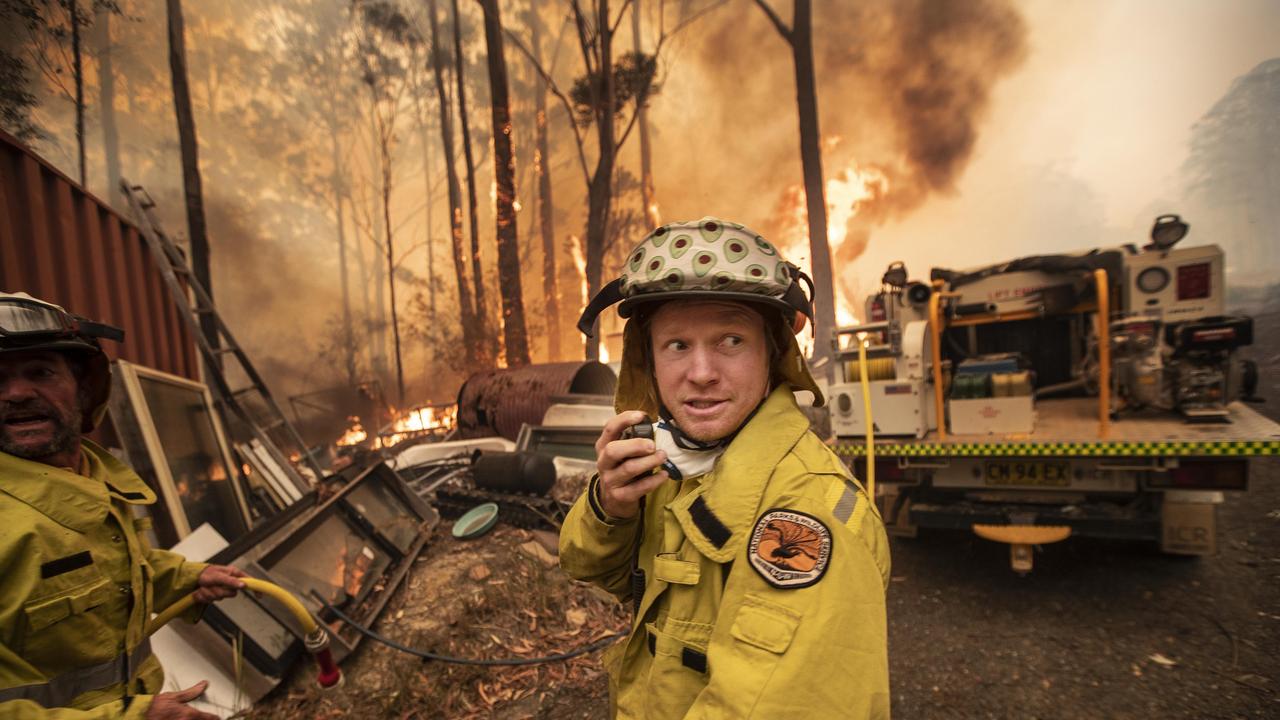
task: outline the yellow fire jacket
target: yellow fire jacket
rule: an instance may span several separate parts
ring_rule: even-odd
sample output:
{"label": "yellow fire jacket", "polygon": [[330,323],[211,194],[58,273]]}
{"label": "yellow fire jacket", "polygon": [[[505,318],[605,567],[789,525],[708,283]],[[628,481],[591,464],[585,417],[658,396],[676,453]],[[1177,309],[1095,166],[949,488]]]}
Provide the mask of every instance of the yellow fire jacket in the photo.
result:
{"label": "yellow fire jacket", "polygon": [[643,515],[627,522],[608,518],[595,502],[595,480],[570,511],[560,534],[560,561],[570,576],[595,583],[625,602],[632,600],[631,566],[639,539],[638,564],[647,580],[629,638],[606,654],[616,718],[888,718],[889,710],[885,596],[890,566],[888,542],[877,510],[840,460],[811,432],[788,387],[776,388],[706,476],[663,484],[646,498]]}
{"label": "yellow fire jacket", "polygon": [[0,649],[0,718],[78,720],[145,717],[152,695],[162,687],[163,672],[143,634],[150,615],[193,591],[204,564],[188,562],[180,555],[150,547],[143,533],[151,521],[134,517],[133,507],[154,503],[155,495],[132,470],[92,442],[82,441],[88,476],[0,453]]}

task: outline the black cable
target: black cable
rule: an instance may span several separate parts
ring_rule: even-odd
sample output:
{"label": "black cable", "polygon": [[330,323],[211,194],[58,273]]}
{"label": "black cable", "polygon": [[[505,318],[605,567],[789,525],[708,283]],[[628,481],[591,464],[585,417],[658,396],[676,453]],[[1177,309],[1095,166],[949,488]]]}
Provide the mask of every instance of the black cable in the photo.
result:
{"label": "black cable", "polygon": [[406,646],[388,638],[367,627],[362,626],[338,609],[322,599],[325,608],[332,612],[340,619],[367,637],[399,651],[425,659],[455,664],[489,666],[522,666],[567,660],[601,648],[625,636],[622,634],[610,635],[568,652],[547,656],[531,658],[488,659],[462,658],[442,655]]}

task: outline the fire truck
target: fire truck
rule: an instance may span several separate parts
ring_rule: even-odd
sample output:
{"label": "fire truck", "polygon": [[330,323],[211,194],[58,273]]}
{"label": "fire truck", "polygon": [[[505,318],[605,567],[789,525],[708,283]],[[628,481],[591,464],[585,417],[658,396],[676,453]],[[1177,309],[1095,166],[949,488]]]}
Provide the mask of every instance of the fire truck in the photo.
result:
{"label": "fire truck", "polygon": [[836,449],[860,477],[875,482],[875,494],[890,533],[912,536],[921,528],[949,528],[1010,545],[1013,570],[1030,572],[1034,547],[1078,536],[1148,541],[1173,554],[1206,555],[1215,552],[1215,516],[1226,492],[1246,491],[1251,457],[1280,454],[1280,426],[1256,411],[1257,366],[1238,357],[1238,349],[1252,343],[1253,318],[1226,314],[1224,253],[1217,245],[1178,246],[1189,228],[1177,215],[1157,217],[1147,245],[1028,257],[964,271],[933,268],[927,281],[911,279],[902,262],[891,265],[866,305],[863,324],[836,328],[833,340],[838,368],[827,395]]}

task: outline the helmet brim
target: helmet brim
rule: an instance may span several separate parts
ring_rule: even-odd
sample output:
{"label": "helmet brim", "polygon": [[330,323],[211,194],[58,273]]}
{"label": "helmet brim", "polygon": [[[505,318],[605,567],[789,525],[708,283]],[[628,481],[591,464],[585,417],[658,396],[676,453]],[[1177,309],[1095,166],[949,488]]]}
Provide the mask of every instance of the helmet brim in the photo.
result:
{"label": "helmet brim", "polygon": [[623,318],[630,318],[638,306],[677,300],[700,300],[730,302],[739,302],[769,307],[783,312],[788,320],[798,311],[795,307],[775,297],[754,293],[713,290],[679,290],[681,291],[648,293],[624,299],[618,304],[618,315]]}

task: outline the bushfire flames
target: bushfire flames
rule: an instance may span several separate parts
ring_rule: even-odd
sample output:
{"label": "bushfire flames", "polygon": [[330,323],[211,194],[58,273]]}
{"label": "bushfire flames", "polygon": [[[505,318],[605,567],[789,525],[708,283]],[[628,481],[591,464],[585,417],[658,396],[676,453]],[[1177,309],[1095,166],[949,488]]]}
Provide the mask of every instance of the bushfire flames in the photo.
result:
{"label": "bushfire flames", "polygon": [[[448,431],[456,425],[457,405],[437,406],[428,405],[412,409],[399,414],[386,430],[373,439],[373,448],[390,447],[409,438],[437,431]],[[349,417],[351,424],[342,436],[334,444],[338,446],[349,446],[361,444],[368,440],[368,433],[363,427],[358,417]]]}
{"label": "bushfire flames", "polygon": [[335,445],[340,446],[350,446],[359,444],[365,441],[368,436],[367,432],[363,429],[358,417],[352,416],[347,419],[352,424],[345,432],[342,436],[335,441]]}
{"label": "bushfire flames", "polygon": [[[842,254],[841,250],[848,238],[849,223],[869,204],[885,196],[889,190],[888,176],[878,168],[854,163],[825,181],[825,197],[827,209],[827,235],[832,256],[840,263],[846,263],[861,254],[863,248],[850,248]],[[781,230],[778,240],[786,256],[810,271],[806,197],[803,185],[794,185],[786,190],[779,204],[777,225]],[[857,298],[847,297],[836,287],[837,307],[843,309],[845,315],[851,317],[857,314]]]}

